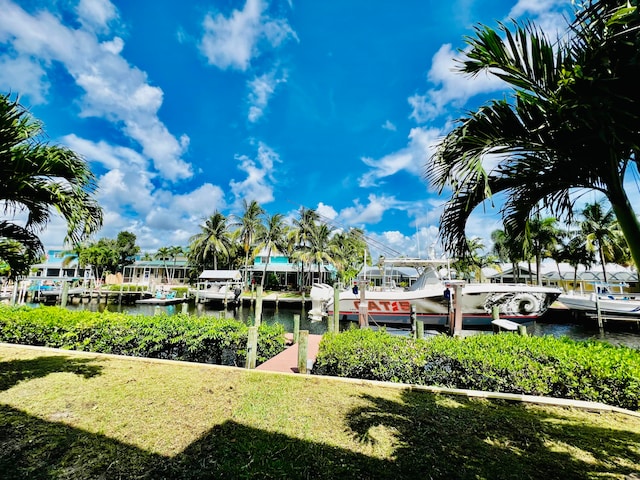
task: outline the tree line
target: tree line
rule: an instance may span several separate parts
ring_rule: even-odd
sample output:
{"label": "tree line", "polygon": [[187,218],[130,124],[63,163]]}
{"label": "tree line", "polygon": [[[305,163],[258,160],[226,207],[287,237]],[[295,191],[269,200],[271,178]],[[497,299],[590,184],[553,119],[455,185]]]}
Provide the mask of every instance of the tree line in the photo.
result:
{"label": "tree line", "polygon": [[[255,201],[244,201],[242,214],[227,216],[217,211],[204,220],[200,227],[200,231],[191,237],[188,246],[167,246],[159,248],[153,255],[146,253],[141,256],[142,260],[162,260],[168,281],[175,269],[168,269],[172,261],[174,267],[178,258],[186,257],[190,271],[190,278],[195,279],[205,269],[242,269],[245,285],[249,282],[248,269],[258,255],[262,255],[264,267],[259,276],[260,285],[264,287],[267,282],[276,283],[276,278],[267,274],[267,269],[271,256],[277,253],[300,265],[301,271],[299,289],[309,287],[315,281],[325,280],[324,265],[331,265],[335,267],[338,278],[345,283],[354,278],[360,271],[365,253],[370,258],[363,230],[353,228],[346,231],[339,230],[322,221],[315,210],[301,207],[296,218],[289,221],[280,213],[270,215]],[[108,273],[123,272],[125,266],[132,264],[140,253],[140,247],[136,245],[136,237],[132,232],[123,231],[114,239],[105,238],[84,244],[78,244],[69,253],[68,259],[77,258],[80,266],[92,265],[98,278],[103,278]]]}

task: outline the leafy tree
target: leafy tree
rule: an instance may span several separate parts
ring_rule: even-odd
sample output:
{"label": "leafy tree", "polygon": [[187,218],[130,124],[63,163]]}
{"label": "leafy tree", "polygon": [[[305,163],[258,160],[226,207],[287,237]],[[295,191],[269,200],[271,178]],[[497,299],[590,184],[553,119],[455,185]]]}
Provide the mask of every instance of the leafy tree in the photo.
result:
{"label": "leafy tree", "polygon": [[[483,26],[477,28],[474,36],[467,39],[469,47],[460,71],[472,75],[487,72],[505,81],[512,89],[511,97],[490,102],[459,120],[458,124],[440,144],[431,160],[428,179],[441,193],[447,185],[453,188],[441,218],[442,241],[458,255],[469,253],[464,232],[467,219],[475,208],[497,193],[505,193],[506,199],[502,212],[505,227],[517,235],[522,234],[531,215],[543,205],[557,218],[572,218],[574,202],[570,194],[573,189],[594,189],[603,193],[611,203],[636,265],[640,265],[640,225],[622,184],[628,168],[637,169],[640,113],[640,91],[637,87],[640,70],[640,19],[636,1],[586,1],[569,28],[571,33],[559,41],[549,41],[533,24],[513,25],[513,32],[503,25],[496,30]],[[490,154],[498,163],[488,171],[482,162]]]}
{"label": "leafy tree", "polygon": [[249,202],[245,199],[243,202],[243,214],[234,225],[239,227],[238,232],[239,237],[242,244],[244,255],[244,283],[247,284],[247,276],[249,260],[249,255],[256,237],[262,225],[261,216],[265,213],[263,208],[259,205],[257,201],[253,200]]}
{"label": "leafy tree", "polygon": [[603,271],[603,279],[605,283],[607,282],[606,265],[607,261],[614,261],[614,259],[622,255],[621,241],[623,241],[619,232],[615,216],[612,210],[604,211],[603,206],[601,202],[596,202],[591,204],[587,204],[582,212],[583,219],[580,223],[580,229],[585,239],[586,249],[597,252]]}
{"label": "leafy tree", "polygon": [[103,238],[95,242],[93,242],[86,246],[79,247],[78,252],[78,261],[80,265],[86,266],[88,265],[93,267],[96,279],[103,279],[107,274],[116,272],[120,258],[116,241],[112,239]]}
{"label": "leafy tree", "polygon": [[261,229],[258,240],[258,244],[256,250],[256,254],[261,251],[266,249],[266,260],[261,281],[261,287],[264,288],[268,265],[270,260],[271,253],[274,251],[281,251],[285,249],[286,239],[286,227],[284,221],[284,216],[279,213],[271,215],[265,214],[264,229]]}
{"label": "leafy tree", "polygon": [[536,266],[536,283],[541,286],[541,263],[542,259],[551,257],[553,252],[558,244],[562,233],[557,226],[557,219],[552,217],[541,218],[537,215],[528,221],[526,233],[526,245],[530,246],[530,250],[535,258]]}
{"label": "leafy tree", "polygon": [[165,277],[169,283],[170,276],[167,264],[167,260],[170,260],[172,257],[172,253],[169,247],[162,247],[157,250],[154,256],[155,260],[160,260],[163,262],[163,266],[165,270]]}
{"label": "leafy tree", "polygon": [[[0,95],[0,207],[6,218],[0,217],[0,259],[8,263],[12,277],[26,273],[31,263],[45,252],[38,235],[46,226],[54,212],[59,213],[67,223],[65,243],[78,244],[102,226],[102,210],[94,198],[95,178],[85,161],[76,153],[65,147],[44,142],[43,126],[17,100],[13,100],[7,95]],[[24,224],[15,218],[25,217]]]}
{"label": "leafy tree", "polygon": [[331,229],[326,223],[319,223],[310,229],[308,237],[308,245],[302,257],[304,261],[310,264],[316,263],[318,271],[318,281],[322,283],[323,279],[322,269],[325,263],[336,264],[335,258],[339,255],[335,243],[331,243]]}
{"label": "leafy tree", "polygon": [[302,269],[301,275],[302,279],[302,283],[301,287],[311,286],[311,279],[310,275],[305,275],[305,265],[310,269],[308,252],[310,240],[312,230],[316,227],[316,223],[320,218],[317,212],[313,209],[309,209],[303,206],[299,211],[299,218],[293,220],[293,227],[290,232],[290,236],[294,246],[293,258],[297,260],[301,261]]}
{"label": "leafy tree", "polygon": [[370,258],[366,241],[364,239],[364,233],[362,229],[352,228],[347,233],[337,232],[332,236],[331,241],[333,245],[332,252],[334,256],[334,263],[338,268],[338,274],[340,279],[346,283],[355,278],[361,269],[364,261],[365,253],[367,258]]}
{"label": "leafy tree", "polygon": [[212,264],[217,271],[218,259],[219,256],[228,257],[231,249],[231,239],[228,228],[227,219],[222,213],[215,211],[214,214],[207,218],[204,224],[200,226],[201,232],[191,237],[190,240],[189,253],[190,259],[194,264],[204,268]]}
{"label": "leafy tree", "polygon": [[136,245],[136,235],[127,231],[122,231],[117,234],[116,245],[118,251],[119,257],[118,271],[122,272],[125,266],[133,264],[135,261],[136,256],[140,251],[140,247]]}

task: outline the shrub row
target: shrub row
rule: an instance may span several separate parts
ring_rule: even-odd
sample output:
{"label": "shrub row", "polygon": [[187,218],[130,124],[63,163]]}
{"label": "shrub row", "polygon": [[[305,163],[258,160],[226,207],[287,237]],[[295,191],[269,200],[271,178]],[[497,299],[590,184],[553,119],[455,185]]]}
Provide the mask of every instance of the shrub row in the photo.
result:
{"label": "shrub row", "polygon": [[414,384],[556,397],[599,402],[635,410],[640,407],[640,352],[631,348],[614,346],[598,341],[578,342],[565,338],[520,336],[510,333],[454,338],[442,335],[424,341],[392,336],[382,331],[350,330],[339,334],[326,334],[322,339],[313,374],[339,376]]}
{"label": "shrub row", "polygon": [[[126,355],[241,366],[245,364],[248,330],[248,326],[239,320],[206,316],[196,317],[184,314],[147,316],[107,312],[72,311],[57,307],[16,307],[0,306],[0,342]],[[264,362],[284,349],[284,328],[280,325],[271,326],[264,324],[259,327],[257,363]]]}

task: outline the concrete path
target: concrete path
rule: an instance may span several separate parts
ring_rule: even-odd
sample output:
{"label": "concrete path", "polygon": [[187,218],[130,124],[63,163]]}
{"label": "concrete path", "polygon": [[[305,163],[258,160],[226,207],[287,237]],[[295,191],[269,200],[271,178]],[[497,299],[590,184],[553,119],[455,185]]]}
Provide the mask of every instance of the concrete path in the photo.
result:
{"label": "concrete path", "polygon": [[[297,343],[290,346],[282,352],[264,363],[256,367],[257,370],[292,373],[298,373],[298,345]],[[308,359],[315,363],[316,358],[318,351],[320,342],[322,335],[309,334],[307,354],[308,352]]]}

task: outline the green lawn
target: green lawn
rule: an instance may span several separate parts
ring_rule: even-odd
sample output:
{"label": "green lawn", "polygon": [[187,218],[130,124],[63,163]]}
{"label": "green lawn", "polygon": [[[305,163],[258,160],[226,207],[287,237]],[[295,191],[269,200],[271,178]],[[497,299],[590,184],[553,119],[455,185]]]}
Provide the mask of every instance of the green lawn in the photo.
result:
{"label": "green lawn", "polygon": [[225,367],[146,360],[0,345],[0,478],[124,479],[241,478],[434,478],[513,479],[622,478],[635,473],[640,479],[640,419],[632,416],[440,395],[310,376],[286,376]]}

